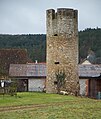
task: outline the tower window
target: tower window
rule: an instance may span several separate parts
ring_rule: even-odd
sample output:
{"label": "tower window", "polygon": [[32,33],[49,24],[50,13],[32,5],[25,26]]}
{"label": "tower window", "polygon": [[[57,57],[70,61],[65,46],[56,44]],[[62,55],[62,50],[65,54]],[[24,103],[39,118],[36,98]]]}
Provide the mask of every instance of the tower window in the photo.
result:
{"label": "tower window", "polygon": [[54,81],[54,83],[56,86],[58,82],[56,81]]}
{"label": "tower window", "polygon": [[59,62],[55,62],[55,64],[59,64]]}
{"label": "tower window", "polygon": [[59,36],[56,34],[54,34],[54,36]]}

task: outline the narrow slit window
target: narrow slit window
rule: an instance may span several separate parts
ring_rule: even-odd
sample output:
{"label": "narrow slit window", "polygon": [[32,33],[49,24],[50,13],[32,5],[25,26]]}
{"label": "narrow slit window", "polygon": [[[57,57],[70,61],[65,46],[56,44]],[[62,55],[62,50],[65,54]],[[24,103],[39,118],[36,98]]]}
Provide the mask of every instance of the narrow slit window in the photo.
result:
{"label": "narrow slit window", "polygon": [[55,64],[59,64],[59,62],[55,62]]}
{"label": "narrow slit window", "polygon": [[54,34],[54,36],[59,36],[56,34]]}
{"label": "narrow slit window", "polygon": [[57,85],[58,82],[56,81],[54,81],[54,85]]}

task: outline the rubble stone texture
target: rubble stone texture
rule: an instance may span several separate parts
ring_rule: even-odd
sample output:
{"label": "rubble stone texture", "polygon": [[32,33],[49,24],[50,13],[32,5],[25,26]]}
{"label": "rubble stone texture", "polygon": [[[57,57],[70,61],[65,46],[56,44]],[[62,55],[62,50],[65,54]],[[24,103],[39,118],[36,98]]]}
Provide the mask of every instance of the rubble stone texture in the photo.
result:
{"label": "rubble stone texture", "polygon": [[60,8],[56,10],[58,11],[56,13],[55,10],[51,9],[50,9],[46,11],[46,15],[47,37],[47,73],[46,88],[46,92],[49,93],[57,93],[57,85],[55,84],[56,80],[56,76],[55,74],[58,70],[65,71],[66,76],[65,81],[66,79],[65,90],[74,94],[77,92],[79,92],[79,88],[78,65],[78,11],[76,10],[64,8]]}

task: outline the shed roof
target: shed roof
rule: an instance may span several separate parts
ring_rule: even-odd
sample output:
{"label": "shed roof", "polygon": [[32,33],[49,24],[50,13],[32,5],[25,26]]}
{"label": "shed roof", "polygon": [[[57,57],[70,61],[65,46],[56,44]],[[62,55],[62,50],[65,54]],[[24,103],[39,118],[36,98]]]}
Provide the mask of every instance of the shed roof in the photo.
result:
{"label": "shed roof", "polygon": [[[10,67],[9,72],[9,76],[14,77],[46,77],[46,63],[33,63],[29,64],[11,64]],[[93,65],[91,64],[87,65],[89,64],[85,65],[80,65],[82,64],[78,65],[78,69],[79,77],[87,77],[85,78],[93,77],[91,78],[99,77],[101,74],[101,65]]]}
{"label": "shed roof", "polygon": [[32,64],[11,64],[10,67],[9,72],[9,76],[18,77],[46,77],[46,64],[44,63],[34,63]]}
{"label": "shed roof", "polygon": [[79,71],[78,69],[79,77],[92,77],[92,78],[96,77],[100,77],[101,75],[101,65],[94,65],[90,64],[92,65],[88,64],[90,65],[86,64],[87,65],[79,65]]}

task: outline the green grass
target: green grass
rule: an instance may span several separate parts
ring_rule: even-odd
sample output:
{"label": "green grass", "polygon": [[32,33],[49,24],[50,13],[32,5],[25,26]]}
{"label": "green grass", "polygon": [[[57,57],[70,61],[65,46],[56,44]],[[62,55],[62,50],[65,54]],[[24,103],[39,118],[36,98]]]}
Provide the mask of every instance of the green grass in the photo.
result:
{"label": "green grass", "polygon": [[[0,112],[0,119],[101,119],[101,101],[99,100],[97,100],[85,98],[70,96],[66,96],[55,94],[36,93],[35,93],[18,93],[18,97],[17,98],[9,96],[4,96],[4,99],[3,96],[0,96],[0,107],[9,106],[27,105],[37,104],[41,105],[42,104],[46,104],[46,106],[42,107],[36,107],[29,109],[24,110],[20,110],[4,112]],[[53,104],[55,105],[48,106],[48,104]],[[61,101],[61,104],[57,104],[60,103]]]}
{"label": "green grass", "polygon": [[17,97],[13,96],[9,96],[5,95],[4,97],[2,96],[0,96],[0,106],[14,106],[18,105],[16,106],[21,105],[23,106],[24,105],[39,104],[43,104],[43,103],[47,104],[48,102],[48,104],[54,102],[61,102],[69,100],[75,100],[75,98],[73,97],[60,95],[56,94],[52,94],[40,93],[26,92],[24,93],[19,93],[18,92]]}

